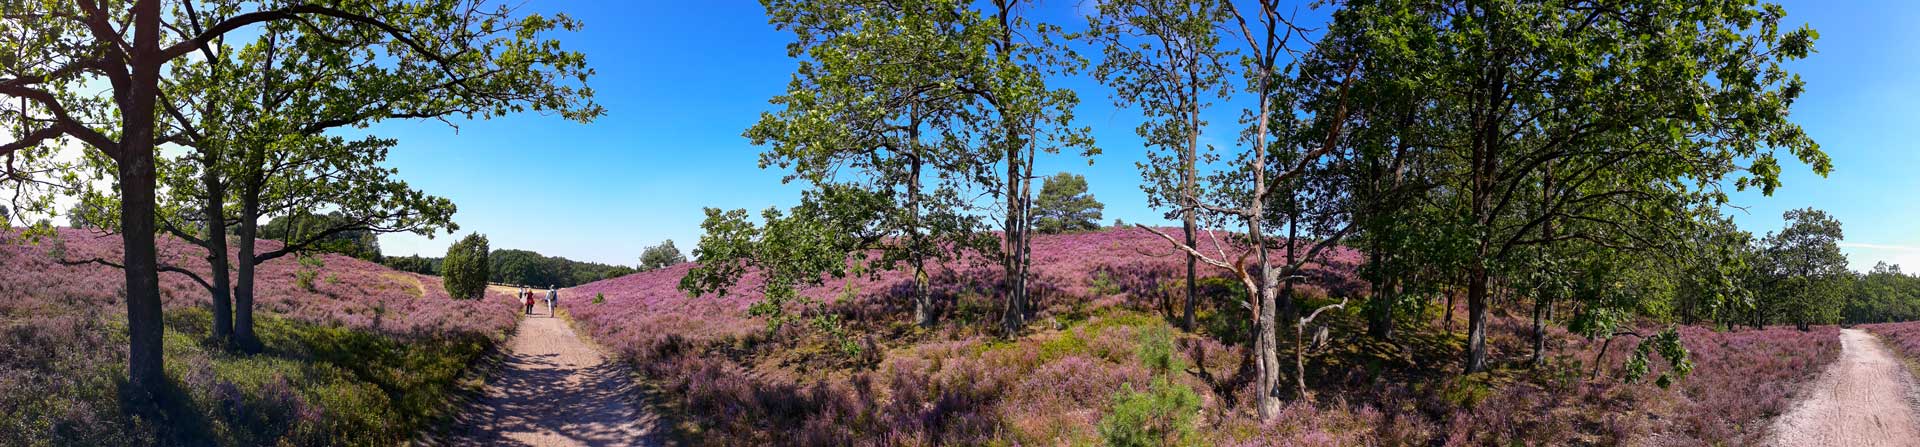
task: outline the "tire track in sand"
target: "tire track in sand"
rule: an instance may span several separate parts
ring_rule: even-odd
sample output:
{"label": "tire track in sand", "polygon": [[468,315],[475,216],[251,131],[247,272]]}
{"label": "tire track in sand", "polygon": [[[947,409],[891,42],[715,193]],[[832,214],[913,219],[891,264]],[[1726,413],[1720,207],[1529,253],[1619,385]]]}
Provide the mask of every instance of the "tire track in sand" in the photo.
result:
{"label": "tire track in sand", "polygon": [[513,338],[507,344],[507,358],[488,379],[484,396],[455,418],[462,429],[450,445],[569,446],[640,446],[663,445],[666,427],[658,416],[632,401],[635,392],[628,370],[622,364],[607,361],[601,352],[579,338],[564,320],[541,314],[545,306],[537,306],[536,314],[522,319]]}
{"label": "tire track in sand", "polygon": [[1786,447],[1842,446],[1920,446],[1920,419],[1914,408],[1914,380],[1899,356],[1883,346],[1877,337],[1858,329],[1843,329],[1840,335],[1843,351],[1841,357],[1828,366],[1812,385],[1812,392],[1775,423],[1773,444]]}

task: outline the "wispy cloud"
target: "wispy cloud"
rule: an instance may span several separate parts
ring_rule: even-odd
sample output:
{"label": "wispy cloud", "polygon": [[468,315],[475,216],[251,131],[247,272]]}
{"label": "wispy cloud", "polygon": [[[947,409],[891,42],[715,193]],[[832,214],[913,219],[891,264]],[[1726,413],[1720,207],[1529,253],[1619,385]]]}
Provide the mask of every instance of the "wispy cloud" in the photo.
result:
{"label": "wispy cloud", "polygon": [[1837,244],[1844,248],[1893,251],[1920,251],[1920,247],[1902,245],[1869,243],[1847,242],[1842,242]]}

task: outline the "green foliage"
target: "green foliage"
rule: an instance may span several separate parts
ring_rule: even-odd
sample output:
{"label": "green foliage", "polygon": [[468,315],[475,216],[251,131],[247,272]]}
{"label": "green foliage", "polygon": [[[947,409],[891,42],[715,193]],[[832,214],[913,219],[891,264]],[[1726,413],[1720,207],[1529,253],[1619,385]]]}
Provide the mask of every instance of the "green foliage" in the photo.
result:
{"label": "green foliage", "polygon": [[[459,378],[491,342],[481,337],[417,338],[402,341],[371,333],[312,324],[264,314],[256,324],[266,349],[253,355],[235,353],[202,336],[211,324],[211,313],[198,307],[168,311],[163,333],[169,362],[164,372],[172,386],[165,387],[164,416],[124,407],[120,394],[126,390],[124,366],[101,358],[62,366],[61,375],[86,386],[77,394],[41,396],[42,401],[9,401],[10,413],[0,421],[14,435],[0,444],[28,446],[94,445],[387,445],[398,439],[407,439],[448,419],[458,407],[453,398],[460,390]],[[125,340],[124,326],[100,322],[107,339]]]}
{"label": "green foliage", "polygon": [[295,283],[298,288],[309,291],[315,291],[314,279],[324,265],[324,261],[316,256],[302,255],[298,257],[298,263],[300,267],[295,273]]}
{"label": "green foliage", "polygon": [[1453,407],[1462,408],[1475,408],[1494,393],[1493,377],[1486,373],[1471,373],[1445,379],[1439,386],[1438,393],[1439,397]]}
{"label": "green foliage", "polygon": [[1653,356],[1657,353],[1659,358],[1667,360],[1667,367],[1656,376],[1654,383],[1661,388],[1668,388],[1673,382],[1684,379],[1692,370],[1692,363],[1687,350],[1681,342],[1676,328],[1671,327],[1641,341],[1626,361],[1624,379],[1628,384],[1640,381],[1650,372]]}
{"label": "green foliage", "polygon": [[[1079,65],[1070,53],[1049,51],[1053,28],[1039,24],[1029,36],[1040,41],[1010,39],[1026,25],[1002,4],[996,21],[971,8],[973,3],[948,0],[877,1],[873,0],[792,1],[763,1],[770,23],[795,35],[787,50],[798,64],[786,91],[770,100],[778,109],[765,113],[744,134],[756,145],[766,146],[759,165],[790,171],[785,180],[810,183],[816,199],[843,214],[831,230],[857,238],[856,250],[873,250],[881,256],[864,266],[877,270],[910,270],[916,280],[912,299],[920,325],[934,324],[933,304],[925,283],[929,264],[957,258],[968,252],[991,253],[997,248],[982,217],[967,211],[977,206],[975,191],[1000,191],[1004,184],[994,168],[1003,155],[1013,164],[1016,151],[1055,151],[1067,146],[1094,152],[1086,130],[1068,127],[1077,98],[1071,90],[1046,88],[1046,70]],[[835,200],[853,195],[858,189],[859,200]],[[779,313],[762,306],[760,313]],[[1015,181],[1011,165],[1007,181]],[[706,262],[697,249],[694,258]]]}
{"label": "green foliage", "polygon": [[498,249],[490,253],[488,280],[496,283],[524,285],[537,288],[554,287],[570,287],[590,282],[626,275],[635,272],[630,267],[575,261],[562,257],[548,257],[528,250]]}
{"label": "green foliage", "polygon": [[1691,322],[1705,321],[1723,325],[1735,324],[1751,316],[1755,307],[1755,293],[1760,285],[1754,281],[1758,258],[1758,251],[1752,234],[1739,228],[1731,219],[1715,211],[1702,210],[1696,226],[1688,232],[1675,260],[1679,262],[1678,268],[1661,269],[1674,277],[1676,285],[1674,300],[1675,315],[1680,321]]}
{"label": "green foliage", "polygon": [[1175,383],[1164,377],[1156,377],[1145,391],[1135,391],[1132,383],[1127,383],[1113,396],[1111,408],[1098,424],[1098,431],[1108,446],[1160,446],[1191,445],[1200,439],[1195,433],[1194,421],[1199,411],[1199,397],[1191,388]]}
{"label": "green foliage", "polygon": [[843,278],[866,271],[869,260],[861,249],[863,240],[843,230],[866,221],[877,211],[876,202],[885,198],[860,189],[828,186],[820,190],[803,193],[801,205],[794,207],[789,214],[771,208],[762,213],[763,225],[753,225],[744,210],[723,211],[707,208],[707,217],[702,226],[704,233],[694,254],[699,265],[682,278],[678,288],[696,297],[710,294],[724,296],[749,272],[758,272],[762,281],[754,285],[763,298],[749,306],[748,315],[767,318],[770,331],[802,318],[818,325],[835,325],[838,320],[825,313],[824,302],[797,293],[801,288],[823,284],[828,278]]}
{"label": "green foliage", "polygon": [[[91,203],[85,200],[79,200],[65,214],[69,227],[76,228],[109,230],[113,228],[101,225],[102,222],[113,222],[112,218],[105,216],[106,213],[114,211],[104,209],[96,203]],[[0,220],[4,220],[4,213],[0,213]]]}
{"label": "green foliage", "polygon": [[595,296],[591,299],[591,304],[603,304],[605,301],[605,297],[604,293],[595,293]]}
{"label": "green foliage", "polygon": [[1844,299],[1853,278],[1847,268],[1847,258],[1838,245],[1844,236],[1840,222],[1823,211],[1805,208],[1787,211],[1783,216],[1788,225],[1780,231],[1770,234],[1761,241],[1759,273],[1764,276],[1765,291],[1761,324],[1769,317],[1793,324],[1803,329],[1816,324],[1829,324],[1839,321]]}
{"label": "green foliage", "polygon": [[1089,286],[1090,292],[1095,296],[1109,296],[1116,295],[1122,292],[1120,285],[1114,281],[1113,275],[1105,270],[1093,272],[1089,280]]}
{"label": "green foliage", "polygon": [[1090,16],[1087,31],[1078,37],[1100,48],[1104,57],[1094,71],[1095,79],[1114,89],[1114,102],[1123,107],[1139,107],[1147,120],[1135,130],[1151,149],[1140,166],[1150,206],[1161,209],[1185,210],[1191,205],[1186,195],[1193,194],[1194,166],[1200,155],[1199,138],[1204,126],[1199,113],[1215,98],[1225,98],[1232,89],[1226,79],[1229,68],[1226,60],[1232,53],[1221,44],[1221,34],[1229,18],[1228,4],[1213,0],[1124,0],[1098,2],[1098,14]]}
{"label": "green foliage", "polygon": [[1165,325],[1151,325],[1143,328],[1140,335],[1140,344],[1136,353],[1143,365],[1153,372],[1162,375],[1167,375],[1179,371],[1184,371],[1186,367],[1175,346],[1173,329]]}
{"label": "green foliage", "polygon": [[1844,312],[1845,321],[1851,323],[1871,323],[1920,320],[1920,277],[1903,273],[1900,266],[1879,262],[1867,274],[1858,276],[1848,294]]}
{"label": "green foliage", "polygon": [[1033,214],[1035,230],[1041,233],[1058,233],[1098,229],[1104,206],[1087,192],[1088,188],[1084,176],[1062,172],[1045,179],[1034,206]]}
{"label": "green foliage", "polygon": [[440,275],[440,266],[443,258],[433,257],[424,257],[415,255],[400,257],[385,257],[380,261],[382,265],[396,270],[428,275]]}
{"label": "green foliage", "polygon": [[674,244],[672,240],[666,240],[660,244],[644,249],[640,257],[638,271],[650,271],[685,262],[686,258]]}
{"label": "green foliage", "polygon": [[[1518,272],[1530,263],[1525,258],[1600,248],[1669,251],[1695,221],[1697,206],[1719,207],[1729,200],[1723,184],[1770,194],[1781,184],[1778,156],[1793,156],[1823,176],[1832,168],[1829,158],[1791,118],[1791,107],[1805,89],[1790,64],[1809,55],[1817,33],[1808,27],[1783,27],[1784,9],[1740,0],[1634,2],[1601,11],[1567,3],[1501,0],[1468,4],[1427,0],[1374,0],[1342,3],[1324,37],[1325,67],[1309,63],[1301,69],[1309,73],[1353,70],[1368,75],[1338,97],[1322,98],[1327,105],[1359,104],[1356,113],[1373,116],[1360,126],[1385,126],[1392,138],[1371,138],[1383,147],[1431,153],[1418,182],[1436,186],[1421,198],[1454,224],[1446,246],[1467,249],[1441,258],[1462,260],[1476,291],[1485,290],[1485,278]],[[1620,282],[1634,293],[1610,294],[1609,312],[1664,311],[1667,284],[1653,284],[1641,264],[1608,270],[1606,283]],[[1485,324],[1470,326],[1469,371],[1485,366]],[[1480,318],[1494,304],[1479,293],[1468,296]],[[1586,261],[1559,271],[1603,265]],[[1355,129],[1356,137],[1372,134],[1372,129]]]}
{"label": "green foliage", "polygon": [[353,223],[349,217],[339,211],[323,214],[293,214],[274,218],[266,225],[259,228],[259,239],[299,242],[310,239],[314,241],[310,247],[313,251],[341,254],[369,261],[382,262],[382,255],[376,233]]}
{"label": "green foliage", "polygon": [[1252,310],[1243,304],[1248,296],[1245,285],[1239,281],[1227,278],[1215,277],[1204,277],[1199,280],[1199,291],[1204,302],[1212,303],[1212,310],[1204,310],[1197,314],[1197,323],[1213,338],[1230,345],[1248,345],[1251,339],[1252,327],[1246,323],[1252,319]]}
{"label": "green foliage", "polygon": [[489,250],[487,237],[474,233],[463,238],[450,246],[442,262],[442,275],[443,285],[450,295],[457,299],[479,299],[486,290],[489,268]]}

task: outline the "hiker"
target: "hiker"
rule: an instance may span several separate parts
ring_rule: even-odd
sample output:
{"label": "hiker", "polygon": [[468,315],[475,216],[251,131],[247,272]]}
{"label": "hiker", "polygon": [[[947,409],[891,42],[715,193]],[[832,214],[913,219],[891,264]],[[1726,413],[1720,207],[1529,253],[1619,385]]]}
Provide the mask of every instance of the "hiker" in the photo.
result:
{"label": "hiker", "polygon": [[550,317],[554,315],[554,310],[557,304],[558,296],[557,289],[554,285],[550,285],[547,297],[547,303]]}
{"label": "hiker", "polygon": [[527,288],[523,286],[521,294],[524,301],[524,315],[531,315],[534,308],[534,300],[532,292]]}

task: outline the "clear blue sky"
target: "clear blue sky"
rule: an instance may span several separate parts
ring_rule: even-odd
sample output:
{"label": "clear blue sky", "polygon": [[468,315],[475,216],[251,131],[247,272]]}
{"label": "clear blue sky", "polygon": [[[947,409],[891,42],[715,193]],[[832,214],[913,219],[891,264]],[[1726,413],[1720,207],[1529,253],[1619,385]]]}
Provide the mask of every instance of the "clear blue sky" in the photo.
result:
{"label": "clear blue sky", "polygon": [[[669,238],[689,253],[698,239],[703,207],[760,209],[793,204],[800,186],[780,184],[781,172],[756,168],[759,149],[739,136],[786,86],[794,65],[784,49],[791,36],[768,25],[758,2],[578,1],[530,0],[525,7],[537,12],[563,11],[586,22],[586,30],[562,38],[569,47],[587,53],[598,75],[591,83],[609,114],[592,124],[571,123],[554,116],[526,115],[460,124],[458,131],[436,122],[397,122],[378,125],[371,132],[401,140],[389,161],[413,186],[455,201],[462,234],[476,231],[488,235],[494,247],[527,249],[574,259],[632,265],[643,248]],[[1785,167],[1785,186],[1771,198],[1748,192],[1736,196],[1738,223],[1759,235],[1780,228],[1783,210],[1811,206],[1833,212],[1846,226],[1846,250],[1857,270],[1884,260],[1920,270],[1920,175],[1920,146],[1910,138],[1920,124],[1920,2],[1890,1],[1786,1],[1790,23],[1810,23],[1822,34],[1813,57],[1794,66],[1809,86],[1793,115],[1834,159],[1835,172],[1824,180],[1795,163]],[[1146,208],[1135,164],[1145,153],[1134,133],[1138,112],[1113,108],[1108,90],[1085,78],[1057,80],[1078,92],[1083,102],[1077,113],[1080,123],[1091,126],[1104,153],[1092,161],[1066,153],[1042,159],[1035,172],[1070,171],[1087,175],[1091,192],[1106,205],[1106,221],[1157,222],[1161,213]],[[386,235],[381,240],[387,254],[440,255],[453,238],[444,235],[431,239],[409,235]],[[1080,0],[1043,0],[1031,13],[1042,20],[1078,28]],[[1211,115],[1222,136],[1239,111],[1223,104]]]}

